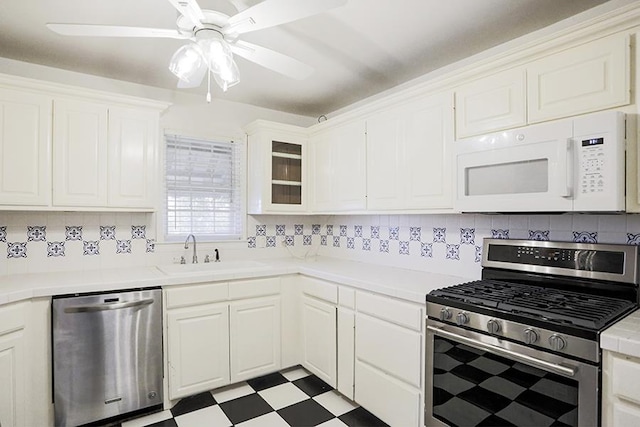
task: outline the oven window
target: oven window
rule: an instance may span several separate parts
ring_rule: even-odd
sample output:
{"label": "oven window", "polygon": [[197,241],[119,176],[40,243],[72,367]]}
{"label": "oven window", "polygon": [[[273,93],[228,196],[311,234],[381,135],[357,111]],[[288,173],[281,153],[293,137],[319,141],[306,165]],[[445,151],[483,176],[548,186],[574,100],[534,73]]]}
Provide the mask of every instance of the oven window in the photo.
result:
{"label": "oven window", "polygon": [[548,159],[538,159],[526,161],[516,162],[473,167],[469,167],[465,170],[466,188],[465,195],[473,196],[508,194],[544,193],[548,192],[548,178],[549,170]]}
{"label": "oven window", "polygon": [[578,416],[578,382],[480,350],[439,337],[434,336],[433,409],[434,417],[451,426],[543,426],[560,425],[577,426]]}

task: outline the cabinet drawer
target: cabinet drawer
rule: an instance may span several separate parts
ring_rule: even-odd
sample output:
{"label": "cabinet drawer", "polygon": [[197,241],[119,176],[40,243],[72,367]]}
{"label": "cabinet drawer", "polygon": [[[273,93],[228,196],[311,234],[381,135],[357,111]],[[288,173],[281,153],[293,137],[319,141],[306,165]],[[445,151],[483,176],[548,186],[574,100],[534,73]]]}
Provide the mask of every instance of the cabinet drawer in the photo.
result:
{"label": "cabinet drawer", "polygon": [[357,359],[365,362],[415,387],[420,387],[422,378],[421,372],[422,350],[421,334],[369,316],[358,313],[356,317],[356,336],[355,343]]}
{"label": "cabinet drawer", "polygon": [[167,289],[165,295],[167,309],[196,305],[199,305],[227,300],[229,296],[229,286],[227,282],[221,283],[213,283],[192,285]]}
{"label": "cabinet drawer", "polygon": [[640,405],[640,363],[616,356],[612,358],[611,380],[612,382],[612,391],[614,395],[625,400],[634,402]]}
{"label": "cabinet drawer", "polygon": [[338,286],[335,284],[312,278],[301,276],[301,287],[304,294],[311,296],[336,304],[338,303]]}
{"label": "cabinet drawer", "polygon": [[20,329],[24,328],[26,321],[26,315],[27,307],[25,303],[17,303],[9,305],[0,308],[0,334],[8,333]]}
{"label": "cabinet drawer", "polygon": [[258,279],[229,282],[229,298],[234,299],[249,298],[262,296],[275,295],[280,293],[280,278],[266,278],[262,279]]}
{"label": "cabinet drawer", "polygon": [[357,311],[362,313],[366,313],[371,315],[417,331],[422,331],[423,321],[423,314],[421,306],[411,304],[385,297],[366,293],[358,292],[356,297]]}
{"label": "cabinet drawer", "polygon": [[343,287],[339,287],[338,291],[338,295],[339,305],[346,308],[355,309],[355,290],[348,288]]}

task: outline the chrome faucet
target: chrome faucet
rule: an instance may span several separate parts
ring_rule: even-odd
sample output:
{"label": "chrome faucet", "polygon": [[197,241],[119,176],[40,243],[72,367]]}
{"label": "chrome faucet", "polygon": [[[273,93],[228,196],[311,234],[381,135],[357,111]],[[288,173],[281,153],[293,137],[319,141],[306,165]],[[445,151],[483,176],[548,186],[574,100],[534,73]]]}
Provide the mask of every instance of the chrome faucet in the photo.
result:
{"label": "chrome faucet", "polygon": [[184,248],[187,249],[189,248],[189,239],[192,238],[193,240],[193,250],[192,263],[194,263],[194,264],[198,262],[197,258],[196,247],[196,239],[194,235],[193,234],[189,234],[186,239]]}

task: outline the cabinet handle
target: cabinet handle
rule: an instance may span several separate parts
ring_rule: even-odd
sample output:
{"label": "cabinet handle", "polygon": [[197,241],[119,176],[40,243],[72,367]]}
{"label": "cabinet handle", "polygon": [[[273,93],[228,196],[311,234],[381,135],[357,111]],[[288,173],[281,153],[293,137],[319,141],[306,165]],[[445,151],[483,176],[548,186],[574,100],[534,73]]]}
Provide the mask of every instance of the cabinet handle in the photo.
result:
{"label": "cabinet handle", "polygon": [[109,303],[92,305],[78,306],[74,306],[65,308],[64,313],[76,313],[95,312],[113,310],[129,308],[149,305],[155,302],[153,298],[146,299],[133,301],[114,303]]}

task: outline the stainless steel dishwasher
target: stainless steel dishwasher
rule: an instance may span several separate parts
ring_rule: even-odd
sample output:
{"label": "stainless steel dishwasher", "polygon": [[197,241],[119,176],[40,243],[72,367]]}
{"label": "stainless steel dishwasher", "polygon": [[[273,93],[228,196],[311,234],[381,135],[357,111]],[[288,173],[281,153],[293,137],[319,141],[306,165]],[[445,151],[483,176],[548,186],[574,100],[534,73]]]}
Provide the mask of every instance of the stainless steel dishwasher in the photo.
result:
{"label": "stainless steel dishwasher", "polygon": [[161,289],[147,289],[114,293],[63,296],[52,298],[53,373],[55,426],[74,426],[117,417],[136,411],[152,410],[162,403],[162,296]]}

